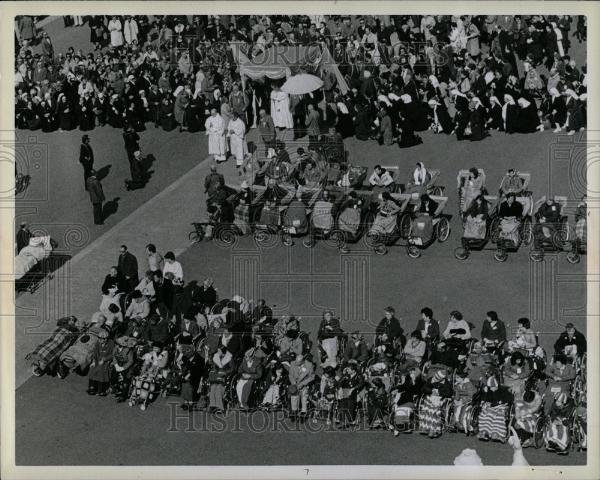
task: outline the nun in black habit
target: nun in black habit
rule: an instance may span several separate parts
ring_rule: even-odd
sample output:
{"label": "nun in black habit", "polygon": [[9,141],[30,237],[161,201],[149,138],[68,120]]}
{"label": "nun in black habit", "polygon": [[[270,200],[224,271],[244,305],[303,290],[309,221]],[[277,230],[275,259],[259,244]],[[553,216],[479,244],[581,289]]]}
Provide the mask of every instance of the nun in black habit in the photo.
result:
{"label": "nun in black habit", "polygon": [[543,129],[538,116],[537,108],[535,101],[526,99],[522,97],[517,100],[518,106],[518,127],[517,131],[521,133],[532,133],[539,129]]}
{"label": "nun in black habit", "polygon": [[454,123],[447,110],[445,103],[437,97],[430,99],[428,103],[431,108],[432,126],[434,133],[440,133],[451,134],[454,129]]}
{"label": "nun in black habit", "polygon": [[469,123],[470,118],[469,103],[467,96],[455,89],[450,92],[455,96],[455,104],[456,112],[454,120],[455,122],[455,131],[458,141],[463,140],[467,138],[465,131]]}
{"label": "nun in black habit", "polygon": [[502,108],[502,115],[504,126],[504,131],[509,134],[516,133],[519,129],[519,108],[516,103],[513,97],[509,94],[504,94],[504,104]]}

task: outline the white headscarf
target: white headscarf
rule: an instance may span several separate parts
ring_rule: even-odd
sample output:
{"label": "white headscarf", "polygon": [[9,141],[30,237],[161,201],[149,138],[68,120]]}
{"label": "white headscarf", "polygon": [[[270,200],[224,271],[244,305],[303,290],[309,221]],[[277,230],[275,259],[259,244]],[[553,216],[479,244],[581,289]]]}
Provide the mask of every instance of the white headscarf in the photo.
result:
{"label": "white headscarf", "polygon": [[504,100],[505,104],[515,105],[515,101],[513,97],[511,95],[507,94],[504,95]]}
{"label": "white headscarf", "polygon": [[439,82],[436,76],[434,75],[429,75],[429,77],[428,77],[431,84],[434,88],[438,88],[439,86]]}
{"label": "white headscarf", "polygon": [[404,94],[400,97],[403,102],[403,103],[408,104],[412,102],[412,99],[410,95],[408,94]]}
{"label": "white headscarf", "polygon": [[575,92],[571,89],[566,89],[564,93],[568,96],[573,98],[576,100],[579,98]]}
{"label": "white headscarf", "polygon": [[491,105],[495,104],[501,107],[502,105],[499,100],[496,96],[491,96],[490,99],[490,103]]}
{"label": "white headscarf", "polygon": [[553,99],[557,97],[561,95],[560,94],[557,88],[553,87],[549,90],[549,92]]}
{"label": "white headscarf", "polygon": [[475,108],[483,107],[483,105],[481,101],[478,97],[473,97],[472,100],[475,105]]}
{"label": "white headscarf", "polygon": [[336,105],[338,110],[342,113],[344,114],[348,114],[349,112],[347,106],[342,102],[338,102]]}
{"label": "white headscarf", "polygon": [[423,163],[421,162],[417,162],[417,166],[414,171],[413,174],[413,180],[415,185],[422,185],[425,183],[427,176],[427,171]]}
{"label": "white headscarf", "polygon": [[400,100],[400,97],[394,93],[389,93],[388,96],[389,99],[393,101],[397,101]]}
{"label": "white headscarf", "polygon": [[517,102],[520,107],[522,108],[526,108],[530,106],[531,104],[531,103],[522,97],[520,98],[519,98]]}

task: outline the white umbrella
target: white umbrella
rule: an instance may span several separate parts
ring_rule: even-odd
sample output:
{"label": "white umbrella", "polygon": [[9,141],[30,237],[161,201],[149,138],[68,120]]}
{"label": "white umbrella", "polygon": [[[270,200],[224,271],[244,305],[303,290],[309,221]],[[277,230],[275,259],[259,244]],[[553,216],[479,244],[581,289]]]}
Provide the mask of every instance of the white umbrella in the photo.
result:
{"label": "white umbrella", "polygon": [[281,88],[281,90],[289,94],[295,94],[297,95],[309,93],[315,91],[323,86],[323,81],[318,77],[310,74],[302,73],[288,78]]}

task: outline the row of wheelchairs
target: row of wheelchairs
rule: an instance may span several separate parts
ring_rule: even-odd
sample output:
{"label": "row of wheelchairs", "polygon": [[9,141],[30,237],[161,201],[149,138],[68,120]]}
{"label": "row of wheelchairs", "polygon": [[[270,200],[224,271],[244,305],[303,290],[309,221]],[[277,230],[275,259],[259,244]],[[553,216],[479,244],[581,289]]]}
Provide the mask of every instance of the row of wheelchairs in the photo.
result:
{"label": "row of wheelchairs", "polygon": [[[481,169],[459,170],[457,180],[458,202],[463,231],[461,246],[455,249],[455,257],[460,260],[466,260],[472,252],[485,250],[489,244],[495,245],[493,258],[499,262],[505,262],[510,254],[518,251],[522,246],[527,247],[533,244],[529,256],[532,261],[539,262],[543,260],[545,254],[551,253],[566,252],[566,258],[569,263],[578,263],[583,255],[587,254],[585,203],[584,198],[575,211],[575,228],[571,231],[568,214],[569,200],[563,196],[550,197],[553,203],[552,209],[558,208],[558,223],[544,223],[538,210],[549,200],[545,195],[534,202],[532,191],[528,190],[531,179],[531,173],[510,171],[503,178],[498,191],[498,195],[489,195],[485,183],[485,172]],[[522,213],[520,217],[505,217],[501,215],[501,205],[508,201],[511,193],[515,195],[513,202],[517,202]],[[475,220],[469,216],[469,208],[474,204],[481,211],[486,212],[481,219]],[[479,180],[474,194],[469,194],[475,171]],[[520,184],[518,188],[505,190],[507,183],[516,178]]]}
{"label": "row of wheelchairs", "polygon": [[[214,238],[226,244],[232,244],[237,236],[253,233],[257,243],[263,246],[270,245],[278,237],[285,246],[294,245],[294,238],[309,237],[301,243],[309,248],[314,246],[318,240],[322,240],[345,252],[350,244],[354,244],[364,237],[367,247],[379,254],[385,254],[388,248],[402,238],[406,239],[407,253],[414,258],[420,257],[422,250],[435,241],[445,242],[450,234],[449,216],[442,214],[448,198],[440,195],[444,189],[435,183],[440,171],[428,172],[430,182],[421,186],[392,184],[384,188],[355,189],[325,184],[310,188],[287,183],[271,184],[270,189],[278,189],[280,198],[278,202],[264,200],[267,187],[256,185],[249,187],[252,192],[252,201],[248,204],[240,203],[241,189],[228,186],[230,194],[226,201],[218,205],[209,205],[209,222],[193,222],[194,229],[188,236],[192,243]],[[420,209],[422,194],[427,195],[428,200],[437,207],[427,215]],[[385,210],[385,202],[395,203],[392,221]]]}

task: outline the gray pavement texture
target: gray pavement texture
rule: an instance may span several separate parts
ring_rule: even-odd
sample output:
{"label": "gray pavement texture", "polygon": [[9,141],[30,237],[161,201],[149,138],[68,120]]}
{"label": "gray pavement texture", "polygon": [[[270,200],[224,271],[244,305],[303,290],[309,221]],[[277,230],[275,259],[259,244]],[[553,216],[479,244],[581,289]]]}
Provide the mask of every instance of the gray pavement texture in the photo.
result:
{"label": "gray pavement texture", "polygon": [[[372,168],[376,163],[398,166],[397,176],[406,180],[418,160],[442,171],[440,184],[445,186],[452,229],[448,242],[431,245],[418,260],[411,260],[400,245],[391,248],[387,256],[375,256],[359,243],[345,256],[323,243],[309,251],[298,242],[290,249],[279,244],[259,249],[250,238],[241,238],[230,248],[214,243],[188,244],[190,223],[201,218],[204,202],[202,182],[209,168],[205,135],[169,133],[151,128],[141,134],[141,148],[155,157],[151,182],[142,190],[126,192],[122,183],[129,172],[120,131],[100,127],[89,133],[99,167],[112,165],[103,181],[108,200],[119,197],[117,209],[102,226],[93,226],[91,206],[83,185],[78,153],[81,132],[47,134],[18,132],[32,167],[32,184],[17,204],[17,221],[24,219],[57,237],[64,252],[73,258],[34,294],[20,294],[16,300],[16,458],[19,465],[103,465],[384,464],[450,464],[464,447],[476,448],[486,465],[509,465],[513,454],[509,446],[482,443],[458,434],[447,434],[433,441],[416,435],[395,438],[384,432],[299,432],[267,431],[252,434],[243,415],[238,429],[232,416],[224,432],[206,432],[200,415],[191,427],[180,417],[176,431],[172,431],[175,398],[160,399],[145,412],[85,394],[86,379],[73,375],[62,381],[56,378],[29,378],[29,367],[24,357],[53,330],[56,318],[69,314],[89,318],[100,303],[100,286],[109,266],[117,261],[119,243],[126,243],[138,259],[143,271],[143,246],[152,241],[162,252],[175,251],[189,281],[212,275],[223,299],[239,292],[248,298],[265,297],[278,313],[291,312],[303,317],[302,324],[314,337],[323,309],[332,309],[341,316],[343,329],[370,331],[381,317],[383,306],[394,305],[405,330],[413,330],[421,308],[429,305],[444,326],[450,310],[458,309],[480,329],[486,310],[496,310],[511,328],[522,315],[530,317],[544,347],[549,348],[565,323],[570,321],[585,332],[585,262],[570,266],[562,255],[550,255],[540,264],[530,263],[526,248],[512,255],[504,265],[493,261],[492,251],[476,252],[464,263],[453,258],[453,249],[460,245],[456,180],[457,170],[474,166],[485,169],[489,191],[495,191],[507,167],[532,172],[531,188],[536,199],[549,193],[565,195],[574,200],[582,196],[585,183],[585,134],[555,136],[550,132],[511,136],[496,132],[481,142],[457,142],[455,138],[424,133],[424,144],[407,150],[348,139],[346,145],[351,161]],[[583,464],[586,460],[585,453],[574,452],[564,458],[530,449],[525,454],[532,465]],[[60,21],[47,24],[56,46],[86,42],[87,27],[64,32]],[[220,167],[230,182],[238,182],[233,164],[227,163]],[[299,145],[286,142],[292,152]]]}

